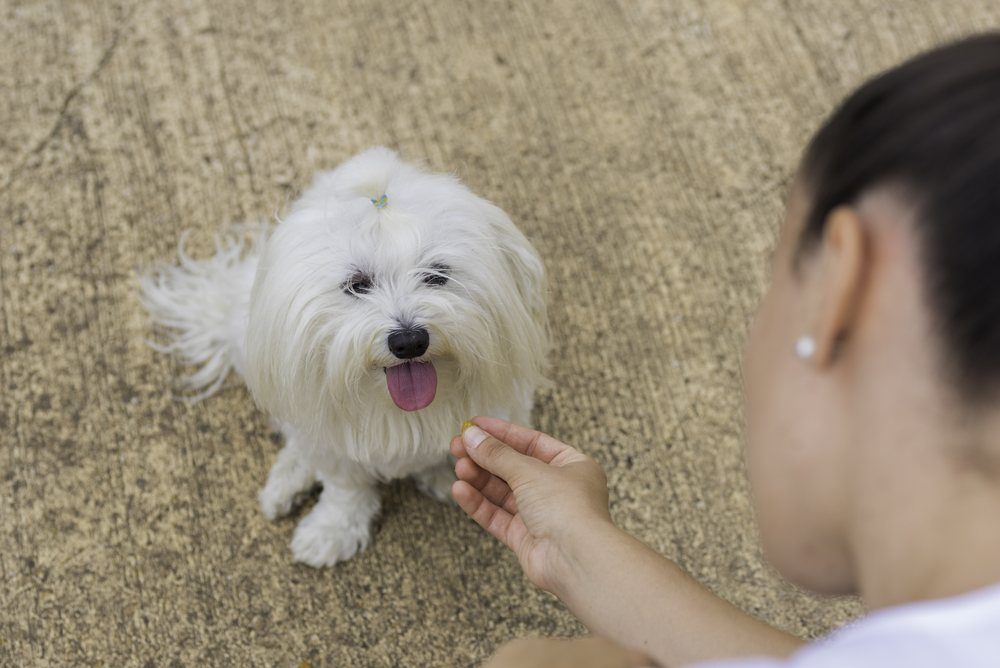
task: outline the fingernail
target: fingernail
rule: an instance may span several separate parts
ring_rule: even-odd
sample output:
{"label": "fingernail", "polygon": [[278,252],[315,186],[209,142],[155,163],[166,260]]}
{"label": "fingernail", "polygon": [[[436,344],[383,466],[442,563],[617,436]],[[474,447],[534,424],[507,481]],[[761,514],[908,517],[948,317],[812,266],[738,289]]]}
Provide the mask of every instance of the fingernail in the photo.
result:
{"label": "fingernail", "polygon": [[474,426],[475,426],[471,421],[467,420],[465,420],[462,425],[461,428],[460,433],[463,433],[468,429]]}
{"label": "fingernail", "polygon": [[463,441],[468,448],[472,449],[478,447],[488,436],[485,431],[474,425],[472,425],[463,430],[462,437]]}

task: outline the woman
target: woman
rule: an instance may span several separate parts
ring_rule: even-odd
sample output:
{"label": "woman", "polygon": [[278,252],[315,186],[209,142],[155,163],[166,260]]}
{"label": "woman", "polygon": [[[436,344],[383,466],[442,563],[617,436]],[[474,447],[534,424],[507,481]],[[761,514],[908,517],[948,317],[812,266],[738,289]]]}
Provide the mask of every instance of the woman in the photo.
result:
{"label": "woman", "polygon": [[745,352],[748,468],[766,556],[783,575],[800,586],[826,594],[859,593],[874,613],[812,645],[763,624],[709,593],[674,565],[613,525],[608,512],[606,478],[594,460],[549,436],[491,418],[476,418],[452,444],[458,478],[452,495],[466,513],[515,552],[528,579],[559,597],[594,633],[615,641],[520,641],[501,649],[490,666],[685,665],[702,662],[730,666],[1000,666],[1000,34],[978,36],[919,56],[865,84],[834,113],[808,146],[791,194],[787,217],[772,265],[772,285],[762,303]]}

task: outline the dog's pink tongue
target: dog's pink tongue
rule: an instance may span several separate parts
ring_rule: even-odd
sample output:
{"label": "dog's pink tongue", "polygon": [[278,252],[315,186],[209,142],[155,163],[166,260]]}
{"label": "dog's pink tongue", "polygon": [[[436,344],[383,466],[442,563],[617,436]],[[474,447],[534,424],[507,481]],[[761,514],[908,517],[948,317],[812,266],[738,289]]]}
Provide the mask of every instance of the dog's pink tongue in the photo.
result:
{"label": "dog's pink tongue", "polygon": [[437,378],[436,371],[432,363],[407,362],[402,364],[385,369],[388,390],[395,404],[400,408],[406,411],[416,411],[424,408],[432,402],[436,394]]}

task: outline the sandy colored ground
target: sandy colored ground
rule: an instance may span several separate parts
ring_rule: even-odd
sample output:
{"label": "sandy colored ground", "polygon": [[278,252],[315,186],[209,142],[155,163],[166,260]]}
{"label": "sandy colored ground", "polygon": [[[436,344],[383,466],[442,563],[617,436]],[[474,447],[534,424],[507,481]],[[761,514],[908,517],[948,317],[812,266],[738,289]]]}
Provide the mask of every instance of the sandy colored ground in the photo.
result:
{"label": "sandy colored ground", "polygon": [[172,258],[181,230],[193,229],[196,248],[227,221],[270,218],[319,170],[375,143],[385,143],[461,178],[507,210],[538,246],[550,270],[555,389],[538,397],[537,424],[595,455],[608,468],[615,518],[722,595],[764,619],[802,634],[820,634],[858,611],[851,601],[817,601],[782,583],[761,562],[741,459],[739,355],[798,152],[820,119],[844,93],[869,75],[928,45],[1000,22],[1000,6],[992,0],[572,2],[382,2],[299,0],[284,2],[37,2],[0,2],[0,599],[0,665],[200,665],[467,666],[510,638],[526,633],[577,634],[583,630],[557,601],[527,585],[511,557],[456,510],[419,496],[410,482],[389,485],[376,539],[365,555],[333,570],[316,571],[289,561],[290,520],[269,525],[255,507],[255,496],[278,446],[246,393],[234,383],[220,395],[193,407],[173,399],[171,383],[183,370],[143,345],[150,330],[136,300],[135,269]]}

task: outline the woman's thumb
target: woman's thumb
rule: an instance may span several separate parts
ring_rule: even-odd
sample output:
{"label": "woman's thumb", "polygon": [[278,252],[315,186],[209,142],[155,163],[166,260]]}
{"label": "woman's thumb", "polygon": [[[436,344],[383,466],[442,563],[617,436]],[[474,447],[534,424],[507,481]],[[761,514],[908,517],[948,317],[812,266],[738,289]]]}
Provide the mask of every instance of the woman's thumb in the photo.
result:
{"label": "woman's thumb", "polygon": [[462,438],[466,451],[471,459],[482,468],[510,483],[513,478],[535,463],[532,459],[518,452],[506,444],[491,436],[479,427],[468,423],[462,431]]}

